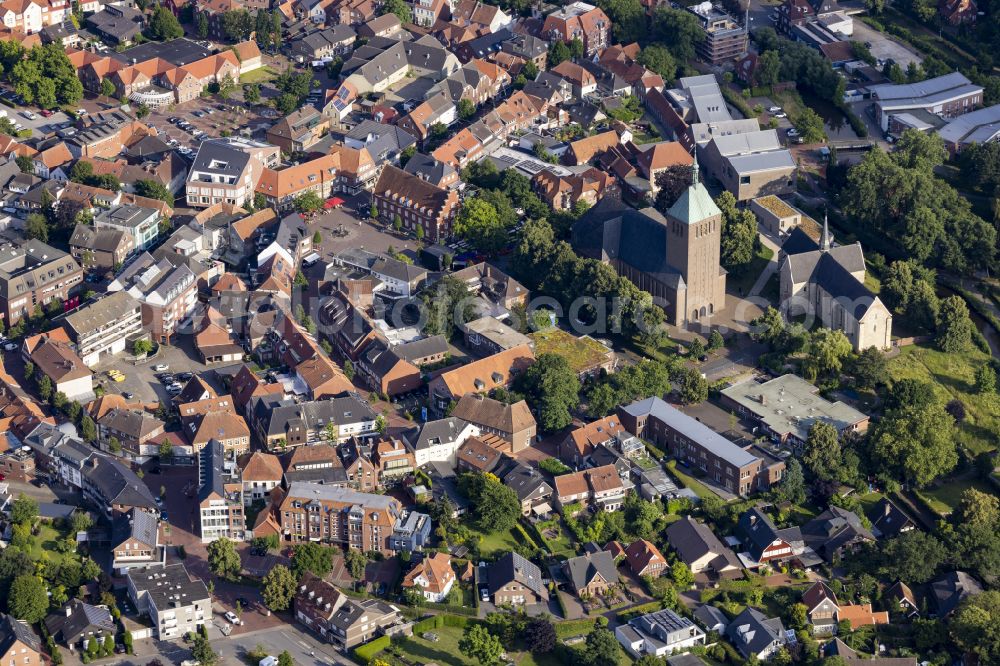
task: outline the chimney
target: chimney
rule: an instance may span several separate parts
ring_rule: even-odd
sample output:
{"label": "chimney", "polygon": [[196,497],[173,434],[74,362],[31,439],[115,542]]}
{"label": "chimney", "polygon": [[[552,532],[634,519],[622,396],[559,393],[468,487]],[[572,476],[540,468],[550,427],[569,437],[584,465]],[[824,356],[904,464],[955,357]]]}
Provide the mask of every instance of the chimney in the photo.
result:
{"label": "chimney", "polygon": [[72,609],[70,604],[65,605],[65,615],[66,617],[70,617],[72,613]]}

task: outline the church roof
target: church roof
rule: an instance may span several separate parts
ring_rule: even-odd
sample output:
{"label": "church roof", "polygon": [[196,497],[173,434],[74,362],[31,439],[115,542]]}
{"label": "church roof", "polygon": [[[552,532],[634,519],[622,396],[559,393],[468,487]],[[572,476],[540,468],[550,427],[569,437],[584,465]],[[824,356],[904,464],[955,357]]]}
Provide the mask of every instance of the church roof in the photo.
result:
{"label": "church roof", "polygon": [[704,186],[695,176],[695,182],[686,189],[675,203],[667,212],[668,216],[686,224],[691,224],[702,221],[714,216],[720,216],[721,212]]}

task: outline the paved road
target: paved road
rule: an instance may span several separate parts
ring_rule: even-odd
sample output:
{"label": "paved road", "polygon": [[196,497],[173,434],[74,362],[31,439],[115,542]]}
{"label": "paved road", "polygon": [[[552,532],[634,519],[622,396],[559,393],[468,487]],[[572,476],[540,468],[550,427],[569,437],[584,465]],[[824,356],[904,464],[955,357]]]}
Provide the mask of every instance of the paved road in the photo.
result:
{"label": "paved road", "polygon": [[354,662],[334,649],[330,644],[324,643],[293,625],[283,625],[276,628],[253,632],[212,641],[212,647],[220,656],[220,664],[243,664],[245,654],[259,644],[265,646],[270,655],[276,656],[285,650],[289,652],[297,666],[327,666],[334,665],[351,666]]}

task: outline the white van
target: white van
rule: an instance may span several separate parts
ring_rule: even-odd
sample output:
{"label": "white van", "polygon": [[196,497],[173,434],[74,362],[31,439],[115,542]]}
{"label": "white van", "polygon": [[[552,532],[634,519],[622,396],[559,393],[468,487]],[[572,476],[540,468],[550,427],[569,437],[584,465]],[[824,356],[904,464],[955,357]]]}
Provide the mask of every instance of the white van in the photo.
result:
{"label": "white van", "polygon": [[277,658],[273,656],[267,656],[259,662],[259,666],[276,666],[279,662]]}

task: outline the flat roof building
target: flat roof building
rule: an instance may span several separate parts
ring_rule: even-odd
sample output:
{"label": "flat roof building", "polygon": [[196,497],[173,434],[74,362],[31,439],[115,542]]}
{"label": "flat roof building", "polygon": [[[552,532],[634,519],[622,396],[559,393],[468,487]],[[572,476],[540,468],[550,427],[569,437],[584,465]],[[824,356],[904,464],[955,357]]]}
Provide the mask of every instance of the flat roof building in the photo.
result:
{"label": "flat roof building", "polygon": [[973,110],[983,101],[983,87],[974,84],[960,72],[953,72],[942,76],[911,84],[885,84],[872,86],[870,90],[875,104],[876,120],[884,132],[889,132],[892,115],[917,110],[923,110],[945,118],[957,117]]}

